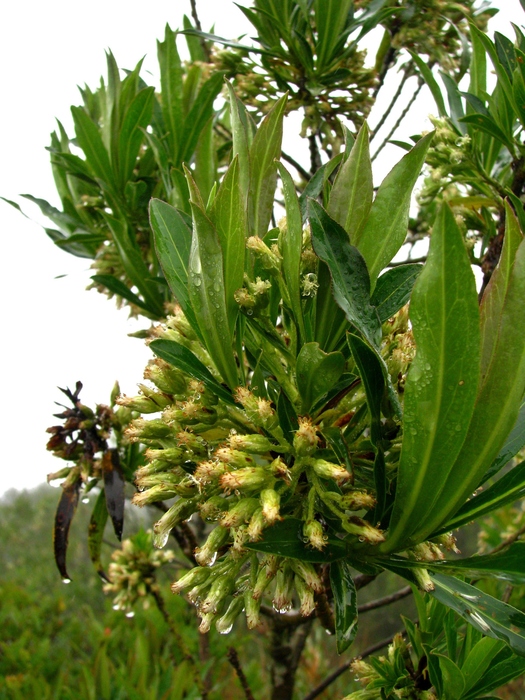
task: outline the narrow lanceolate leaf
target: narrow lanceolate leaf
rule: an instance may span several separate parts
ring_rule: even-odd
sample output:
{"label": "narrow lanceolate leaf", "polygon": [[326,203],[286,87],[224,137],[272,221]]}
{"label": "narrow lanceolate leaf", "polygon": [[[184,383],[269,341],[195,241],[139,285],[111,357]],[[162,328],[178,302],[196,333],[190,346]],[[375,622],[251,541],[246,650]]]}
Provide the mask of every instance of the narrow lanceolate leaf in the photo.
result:
{"label": "narrow lanceolate leaf", "polygon": [[104,286],[111,292],[125,299],[140,308],[141,308],[147,312],[149,311],[147,304],[135,294],[119,279],[112,275],[101,274],[103,275],[95,275],[90,278],[95,284]]}
{"label": "narrow lanceolate leaf", "polygon": [[517,420],[511,432],[508,436],[502,448],[488,470],[484,475],[481,483],[484,483],[490,479],[502,469],[525,445],[525,402],[520,407]]}
{"label": "narrow lanceolate leaf", "polygon": [[182,127],[180,131],[179,151],[175,162],[189,162],[195,150],[200,135],[213,113],[213,103],[222,88],[224,77],[223,72],[216,72],[203,84],[189,112],[183,121]]}
{"label": "narrow lanceolate leaf", "polygon": [[450,209],[445,205],[439,212],[433,231],[427,263],[412,292],[411,318],[417,350],[416,356],[408,373],[405,390],[404,429],[396,495],[388,539],[382,547],[386,552],[402,549],[417,536],[419,543],[433,530],[427,525],[428,513],[433,507],[446,509],[442,494],[447,484],[458,480],[453,468],[465,438],[474,407],[479,379],[479,316],[475,283],[463,240]]}
{"label": "narrow lanceolate leaf", "polygon": [[188,267],[192,235],[190,230],[178,210],[168,204],[157,199],[152,199],[150,203],[150,222],[154,237],[155,247],[158,258],[166,279],[174,296],[192,327],[198,332],[198,326],[194,312],[189,300],[188,283]]}
{"label": "narrow lanceolate leaf", "polygon": [[66,558],[70,526],[78,504],[80,487],[81,487],[80,474],[78,474],[77,480],[62,487],[63,489],[58,505],[55,517],[53,536],[54,552],[56,565],[63,579],[66,581],[70,580],[66,567]]}
{"label": "narrow lanceolate leaf", "polygon": [[182,99],[183,85],[183,74],[181,61],[177,50],[175,34],[167,24],[166,26],[164,42],[157,42],[158,57],[161,77],[162,113],[167,133],[166,137],[169,145],[170,154],[173,159],[179,148],[180,132],[183,121]]}
{"label": "narrow lanceolate leaf", "polygon": [[186,168],[186,176],[191,195],[190,201],[193,217],[193,234],[189,260],[189,272],[188,285],[190,301],[196,316],[199,327],[207,349],[221,376],[231,389],[238,386],[237,367],[232,347],[232,335],[230,331],[225,293],[224,262],[218,234],[213,224],[204,211],[204,205],[190,171]]}
{"label": "narrow lanceolate leaf", "polygon": [[433,535],[441,534],[461,527],[503,506],[516,501],[525,496],[525,462],[522,462],[508,472],[495,483],[465,503],[451,519]]}
{"label": "narrow lanceolate leaf", "polygon": [[346,27],[349,13],[352,7],[352,0],[315,0],[314,5],[315,19],[315,23],[317,31],[317,42],[315,47],[316,59],[316,68],[319,73],[329,66],[334,56],[334,52]]}
{"label": "narrow lanceolate leaf", "polygon": [[345,230],[327,214],[325,210],[314,200],[309,200],[309,216],[312,232],[312,244],[317,255],[328,265],[332,279],[334,299],[344,312],[348,321],[362,333],[372,345],[377,345],[381,336],[381,326],[376,312],[370,303],[370,280],[365,262],[358,249],[350,244]]}
{"label": "narrow lanceolate leaf", "polygon": [[287,170],[279,162],[278,167],[283,186],[286,212],[286,228],[281,232],[280,241],[283,259],[283,272],[288,292],[293,315],[302,340],[306,340],[302,308],[300,271],[301,263],[302,237],[302,217],[299,202],[295,190],[295,186],[291,177]]}
{"label": "narrow lanceolate leaf", "polygon": [[416,64],[422,76],[430,90],[438,108],[439,116],[447,116],[447,112],[441,90],[434,76],[430,67],[423,61],[419,55],[410,50],[408,50],[413,60]]}
{"label": "narrow lanceolate leaf", "polygon": [[245,211],[240,183],[240,171],[238,158],[234,158],[226,173],[213,202],[209,215],[212,222],[217,232],[223,259],[224,281],[224,290],[230,334],[233,335],[239,308],[234,298],[234,293],[243,286],[244,267],[246,247],[245,245],[246,221]]}
{"label": "narrow lanceolate leaf", "polygon": [[104,490],[101,490],[98,496],[93,509],[88,529],[88,549],[91,560],[98,574],[105,580],[109,580],[103,569],[100,557],[102,541],[108,516],[108,512],[106,502],[106,496]]}
{"label": "narrow lanceolate leaf", "polygon": [[201,382],[213,393],[228,404],[235,405],[235,402],[230,391],[216,380],[204,364],[187,348],[171,340],[159,339],[153,341],[149,346],[157,356]]}
{"label": "narrow lanceolate leaf", "polygon": [[371,208],[369,216],[360,236],[358,247],[366,262],[370,277],[372,289],[381,270],[386,267],[401,247],[406,237],[412,191],[423,165],[427,151],[433,137],[432,132],[421,139],[394,167],[381,184]]}
{"label": "narrow lanceolate leaf", "polygon": [[515,542],[503,551],[487,555],[475,556],[460,560],[436,562],[430,567],[437,572],[461,574],[469,578],[491,577],[501,579],[517,585],[525,583],[525,542]]}
{"label": "narrow lanceolate leaf", "polygon": [[427,514],[427,524],[434,530],[453,515],[479,484],[504,444],[517,419],[522,402],[525,389],[525,311],[525,241],[519,245],[509,281],[505,301],[502,308],[497,340],[490,365],[487,370],[477,396],[475,408],[464,444],[457,458],[453,472],[455,477],[448,482],[442,496],[442,503],[447,505],[445,511],[441,508]]}
{"label": "narrow lanceolate leaf", "polygon": [[151,87],[140,91],[133,100],[127,111],[120,131],[118,149],[118,160],[119,182],[121,189],[131,179],[141,145],[144,139],[144,130],[150,122],[155,98],[155,89]]}
{"label": "narrow lanceolate leaf", "polygon": [[451,608],[473,626],[487,636],[504,641],[515,653],[521,656],[525,656],[525,614],[511,606],[499,601],[475,587],[453,577],[434,573],[430,573],[435,589],[430,593],[445,605]]}
{"label": "narrow lanceolate leaf", "polygon": [[335,625],[337,653],[341,654],[352,644],[357,632],[358,613],[357,612],[357,592],[351,574],[349,565],[344,561],[336,561],[330,565],[330,580],[331,588],[334,599]]}
{"label": "narrow lanceolate leaf", "polygon": [[71,110],[73,117],[77,142],[84,152],[88,164],[95,175],[99,180],[100,178],[110,191],[114,188],[114,176],[108,153],[104,145],[98,128],[82,107],[72,107]]}
{"label": "narrow lanceolate leaf", "polygon": [[275,160],[280,158],[283,127],[283,119],[288,95],[284,95],[277,102],[261,123],[254,137],[250,150],[250,194],[248,202],[249,229],[251,234],[263,237],[267,233],[272,211],[277,178],[277,166]]}
{"label": "narrow lanceolate leaf", "polygon": [[294,518],[287,518],[270,527],[265,529],[259,541],[244,544],[248,549],[315,563],[329,563],[346,557],[348,553],[346,544],[341,540],[334,538],[328,540],[322,551],[313,548],[304,543],[303,536],[304,521]]}
{"label": "narrow lanceolate leaf", "polygon": [[389,270],[378,278],[374,292],[371,298],[372,305],[376,307],[380,321],[383,323],[390,318],[409,301],[412,289],[419,274],[424,267],[420,264],[407,264],[396,267]]}
{"label": "narrow lanceolate leaf", "polygon": [[325,394],[333,387],[340,378],[344,370],[345,364],[345,359],[342,353],[338,352],[326,353],[321,350],[318,343],[305,343],[302,347],[297,358],[296,371],[297,384],[302,401],[301,410],[302,414],[308,413],[315,401]]}
{"label": "narrow lanceolate leaf", "polygon": [[124,489],[125,484],[120,464],[118,449],[108,449],[103,455],[102,460],[102,467],[104,484],[104,488],[107,510],[111,518],[116,537],[121,540],[123,528],[124,516],[124,504],[125,500]]}
{"label": "narrow lanceolate leaf", "polygon": [[509,204],[505,203],[506,226],[503,246],[499,262],[485,290],[480,307],[481,329],[481,376],[483,380],[492,361],[498,340],[500,326],[502,319],[502,312],[506,297],[513,266],[517,250],[523,238],[518,222]]}
{"label": "narrow lanceolate leaf", "polygon": [[369,131],[366,121],[361,128],[348,158],[339,169],[331,191],[327,212],[334,219],[346,230],[353,245],[359,246],[360,235],[368,217],[373,198],[373,186],[372,169],[369,148]]}
{"label": "narrow lanceolate leaf", "polygon": [[250,178],[250,150],[256,128],[251,117],[243,104],[236,95],[230,82],[226,81],[227,88],[229,93],[233,148],[232,149],[233,157],[237,156],[239,161],[239,170],[240,184],[243,194],[243,198],[246,205],[249,190]]}

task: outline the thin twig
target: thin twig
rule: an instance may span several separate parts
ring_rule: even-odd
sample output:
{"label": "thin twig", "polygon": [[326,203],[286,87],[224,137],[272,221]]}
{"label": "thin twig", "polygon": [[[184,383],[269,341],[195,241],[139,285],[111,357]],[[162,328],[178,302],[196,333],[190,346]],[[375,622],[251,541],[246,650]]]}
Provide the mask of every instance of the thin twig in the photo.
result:
{"label": "thin twig", "polygon": [[390,595],[365,603],[358,607],[358,613],[361,614],[365,612],[385,606],[409,596],[412,592],[411,586],[407,586]]}
{"label": "thin twig", "polygon": [[158,609],[166,623],[175,641],[179,648],[184,659],[189,663],[192,668],[196,684],[203,700],[207,700],[208,692],[199,673],[199,667],[192,655],[188,649],[184,639],[177,628],[168,612],[163,598],[156,583],[148,586],[148,591],[154,599]]}
{"label": "thin twig", "polygon": [[410,257],[404,260],[396,262],[390,262],[387,267],[397,267],[408,264],[417,263],[422,263],[426,262],[427,258],[427,256],[421,256],[423,257],[415,258],[410,258]]}
{"label": "thin twig", "polygon": [[523,526],[512,535],[507,538],[497,546],[491,550],[490,554],[493,554],[502,550],[509,546],[519,539],[521,535],[525,534],[525,526]]}
{"label": "thin twig", "polygon": [[[197,11],[196,0],[190,0],[192,17],[195,23],[195,27],[198,31],[202,31],[202,27]],[[207,43],[203,37],[198,37],[208,62],[210,61],[211,53],[209,47]]]}
{"label": "thin twig", "polygon": [[373,140],[387,119],[395,105],[400,96],[404,86],[410,74],[409,66],[411,66],[411,62],[404,67],[403,76],[397,89],[390,103],[384,112],[380,120],[372,132],[370,136],[370,142]]}
{"label": "thin twig", "polygon": [[[360,654],[349,661],[342,665],[327,677],[302,700],[313,700],[316,698],[341,675],[350,668],[353,662],[357,659],[363,659],[369,656],[375,652],[392,643],[393,639],[397,635],[393,635],[376,643],[367,648]],[[405,635],[407,631],[403,630],[401,634]]]}
{"label": "thin twig", "polygon": [[354,577],[354,583],[357,591],[369,584],[376,579],[377,575],[358,574],[358,575]]}
{"label": "thin twig", "polygon": [[299,163],[291,156],[285,152],[281,152],[282,159],[289,163],[296,169],[303,179],[308,182],[311,178],[311,174]]}
{"label": "thin twig", "polygon": [[395,132],[398,128],[413,104],[417,98],[424,84],[422,80],[420,80],[417,88],[401,114],[388,134],[382,142],[378,149],[374,154],[371,159],[372,163],[376,159],[379,154],[388,143],[390,139]]}
{"label": "thin twig", "polygon": [[242,687],[246,698],[246,700],[255,700],[243,670],[240,664],[239,658],[237,652],[234,647],[230,647],[227,652],[227,656],[228,660],[234,669]]}
{"label": "thin twig", "polygon": [[314,175],[321,166],[321,159],[316,139],[316,134],[314,133],[308,137],[310,152],[311,168],[310,172],[312,176]]}

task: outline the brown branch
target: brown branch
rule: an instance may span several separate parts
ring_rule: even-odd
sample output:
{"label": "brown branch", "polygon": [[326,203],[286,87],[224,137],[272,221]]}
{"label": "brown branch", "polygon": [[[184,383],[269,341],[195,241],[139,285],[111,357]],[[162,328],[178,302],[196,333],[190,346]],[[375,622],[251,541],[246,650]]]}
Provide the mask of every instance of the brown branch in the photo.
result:
{"label": "brown branch", "polygon": [[371,159],[372,163],[376,159],[379,154],[388,143],[390,139],[398,128],[408,112],[417,98],[424,84],[424,83],[420,78],[418,86],[414,93],[399,117],[390,131],[384,139],[378,149],[374,154]]}
{"label": "brown branch", "polygon": [[409,68],[413,64],[409,63],[404,68],[403,76],[397,89],[390,103],[386,109],[383,113],[380,120],[373,130],[370,135],[370,142],[373,140],[387,119],[398,100],[400,96],[404,86],[410,74]]}
{"label": "brown branch", "polygon": [[[202,27],[197,11],[196,0],[190,0],[191,8],[191,12],[193,19],[195,23],[195,27],[198,31],[202,31]],[[209,47],[207,43],[203,37],[199,37],[200,42],[203,50],[207,58],[208,63],[211,57],[211,52]]]}
{"label": "brown branch", "polygon": [[421,256],[423,257],[416,258],[410,259],[412,258],[408,258],[402,261],[394,262],[390,262],[387,266],[391,268],[394,267],[398,267],[406,264],[417,263],[422,263],[426,262],[427,258],[427,256]]}
{"label": "brown branch", "polygon": [[412,589],[409,585],[403,588],[390,595],[365,603],[358,607],[358,613],[361,614],[365,612],[385,606],[409,596],[412,592]]}
{"label": "brown branch", "polygon": [[525,526],[520,527],[514,534],[510,536],[503,541],[497,546],[490,551],[490,554],[494,554],[504,549],[512,544],[519,539],[521,535],[525,534]]}
{"label": "brown branch", "polygon": [[296,169],[303,179],[307,182],[311,179],[311,174],[299,163],[291,156],[285,152],[281,152],[282,159],[286,161]]}
{"label": "brown branch", "polygon": [[[306,696],[302,700],[314,700],[341,675],[350,668],[353,662],[357,659],[363,659],[369,656],[375,652],[392,643],[393,639],[397,635],[393,635],[385,639],[381,640],[365,649],[362,653],[352,659],[341,666],[328,676],[315,688]],[[406,631],[404,629],[401,634],[406,635]]]}
{"label": "brown branch", "polygon": [[376,579],[377,575],[358,574],[354,579],[354,583],[357,591],[369,584]]}
{"label": "brown branch", "polygon": [[234,647],[230,647],[227,652],[227,656],[228,660],[234,669],[242,687],[245,695],[246,700],[255,700],[255,699],[249,686],[247,679],[241,666],[237,652]]}
{"label": "brown branch", "polygon": [[310,171],[311,175],[313,176],[321,166],[321,159],[316,139],[316,134],[314,133],[308,137],[310,153],[311,168]]}

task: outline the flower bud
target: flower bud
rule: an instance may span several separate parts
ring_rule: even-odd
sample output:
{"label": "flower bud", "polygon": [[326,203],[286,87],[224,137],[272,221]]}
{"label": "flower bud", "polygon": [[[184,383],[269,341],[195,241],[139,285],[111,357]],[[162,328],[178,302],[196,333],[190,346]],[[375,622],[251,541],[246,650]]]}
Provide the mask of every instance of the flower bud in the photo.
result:
{"label": "flower bud", "polygon": [[152,382],[161,391],[173,395],[184,395],[186,391],[187,383],[185,376],[181,371],[176,369],[160,358],[157,358],[149,362],[144,372],[144,378]]}
{"label": "flower bud", "polygon": [[267,524],[263,514],[262,508],[258,508],[254,513],[252,517],[248,526],[247,531],[250,541],[254,542],[258,540],[261,536],[263,530]]}
{"label": "flower bud", "polygon": [[280,257],[277,251],[268,247],[260,237],[256,236],[251,236],[246,241],[246,245],[248,249],[253,251],[265,269],[278,272],[280,268]]}
{"label": "flower bud", "polygon": [[216,617],[216,613],[212,612],[208,612],[210,613],[205,613],[201,615],[201,622],[199,626],[199,632],[203,634],[208,633],[211,627],[212,622]]}
{"label": "flower bud", "polygon": [[156,460],[165,462],[167,464],[171,464],[180,465],[187,457],[186,452],[179,447],[168,447],[170,448],[161,449],[147,448],[144,455],[148,461],[152,461]]}
{"label": "flower bud", "polygon": [[47,476],[47,482],[49,483],[54,480],[59,479],[64,479],[68,476],[71,469],[71,467],[65,467],[56,472],[50,473]]}
{"label": "flower bud", "polygon": [[195,558],[200,566],[210,565],[214,562],[218,551],[227,541],[229,537],[229,530],[219,525],[211,531],[205,543],[201,547],[197,547],[195,551]]}
{"label": "flower bud", "polygon": [[262,514],[268,525],[275,523],[278,520],[282,519],[279,512],[280,504],[280,495],[273,489],[262,489],[260,496],[260,500],[262,507]]}
{"label": "flower bud", "polygon": [[170,400],[162,394],[157,394],[159,398],[150,396],[140,395],[133,397],[122,395],[118,397],[116,403],[129,409],[135,411],[145,414],[156,413],[162,410],[169,404]]}
{"label": "flower bud", "polygon": [[276,611],[280,613],[287,612],[292,607],[293,597],[293,572],[289,564],[285,563],[282,569],[277,572],[276,577],[276,583],[273,601],[273,606]]}
{"label": "flower bud", "polygon": [[260,434],[244,435],[235,433],[229,436],[228,440],[230,447],[234,450],[245,451],[249,453],[263,455],[275,448],[274,446],[268,438]]}
{"label": "flower bud", "polygon": [[200,504],[199,505],[200,514],[203,519],[211,521],[215,521],[219,519],[221,515],[228,507],[228,501],[223,497],[218,495],[210,498],[206,501]]}
{"label": "flower bud", "polygon": [[322,459],[318,459],[313,461],[313,468],[316,474],[321,478],[335,481],[341,484],[348,480],[352,477],[347,470],[341,466]]}
{"label": "flower bud", "polygon": [[241,525],[234,528],[233,541],[231,550],[230,550],[235,559],[245,554],[245,545],[249,538],[247,528],[245,525]]}
{"label": "flower bud", "polygon": [[177,493],[172,484],[167,484],[161,483],[141,492],[139,491],[134,494],[132,498],[132,503],[140,507],[156,502],[166,500],[174,497]]}
{"label": "flower bud", "polygon": [[457,540],[452,533],[446,533],[435,538],[434,537],[432,541],[444,547],[448,550],[457,554],[461,553],[457,546]]}
{"label": "flower bud", "polygon": [[414,557],[418,561],[435,561],[444,559],[444,555],[438,545],[432,542],[424,542],[416,545],[410,550]]}
{"label": "flower bud", "polygon": [[180,306],[176,306],[172,315],[168,316],[166,323],[169,328],[171,328],[179,333],[187,339],[192,341],[197,340],[197,335],[186,318]]}
{"label": "flower bud", "polygon": [[220,486],[226,491],[233,491],[237,490],[244,491],[256,490],[264,486],[268,481],[270,477],[266,470],[261,467],[249,467],[230,472],[225,472],[220,478]]}
{"label": "flower bud", "polygon": [[316,520],[308,520],[303,527],[303,535],[310,545],[316,549],[321,550],[325,547],[328,539],[320,522]]}
{"label": "flower bud", "polygon": [[234,588],[234,577],[226,575],[221,575],[214,580],[211,586],[207,596],[200,606],[201,613],[205,613],[212,612],[216,613],[221,602],[231,593]]}
{"label": "flower bud", "polygon": [[291,480],[291,473],[285,462],[283,461],[281,457],[277,457],[269,466],[272,473],[278,478],[282,478],[289,484]]}
{"label": "flower bud", "polygon": [[340,501],[339,505],[345,509],[355,511],[366,509],[366,510],[370,510],[376,506],[376,500],[372,495],[360,490],[354,490],[344,494]]}
{"label": "flower bud", "polygon": [[148,421],[140,418],[133,421],[129,427],[124,432],[125,437],[131,442],[143,442],[146,440],[153,440],[164,439],[172,435],[172,428],[160,419],[153,419]]}
{"label": "flower bud", "polygon": [[291,560],[291,568],[303,579],[306,585],[316,592],[319,593],[323,591],[324,587],[320,578],[312,564],[298,560]]}
{"label": "flower bud", "polygon": [[306,585],[305,581],[301,577],[296,575],[294,579],[296,589],[300,602],[300,614],[305,617],[311,615],[315,610],[314,592],[313,589]]}
{"label": "flower bud", "polygon": [[220,524],[225,528],[236,527],[248,521],[259,506],[258,500],[254,498],[242,498],[227,511],[223,513],[220,519]]}
{"label": "flower bud", "polygon": [[434,590],[435,586],[426,568],[413,567],[412,572],[416,579],[418,586],[421,590],[428,593]]}
{"label": "flower bud", "polygon": [[310,418],[304,417],[299,417],[299,428],[296,432],[293,441],[294,448],[298,457],[307,456],[313,453],[317,449],[319,438],[317,434],[317,430]]}
{"label": "flower bud", "polygon": [[178,594],[185,589],[202,585],[208,578],[210,574],[210,569],[203,567],[194,567],[171,585],[171,590],[174,594]]}
{"label": "flower bud", "polygon": [[255,463],[254,459],[244,452],[227,447],[222,447],[215,450],[214,456],[219,460],[234,468],[250,467],[254,467]]}
{"label": "flower bud", "polygon": [[216,629],[221,634],[228,634],[231,630],[235,621],[244,608],[244,600],[243,596],[238,596],[232,600],[226,611],[216,622]]}
{"label": "flower bud", "polygon": [[193,475],[195,480],[199,483],[204,485],[218,480],[225,472],[225,467],[222,463],[214,461],[207,460],[199,463]]}
{"label": "flower bud", "polygon": [[160,549],[164,547],[171,531],[177,525],[186,520],[197,510],[198,504],[198,497],[189,499],[181,498],[164,513],[160,520],[155,523],[153,527],[154,536],[153,541],[154,546]]}
{"label": "flower bud", "polygon": [[275,576],[277,571],[267,567],[268,566],[261,566],[258,572],[256,581],[253,590],[252,595],[255,599],[259,599]]}
{"label": "flower bud", "polygon": [[260,598],[254,598],[251,590],[247,589],[244,594],[244,601],[247,624],[248,629],[255,629],[260,623],[260,612],[261,602]]}
{"label": "flower bud", "polygon": [[360,541],[367,542],[374,545],[383,542],[385,539],[383,532],[366,521],[355,516],[351,516],[345,526],[346,531],[358,537]]}

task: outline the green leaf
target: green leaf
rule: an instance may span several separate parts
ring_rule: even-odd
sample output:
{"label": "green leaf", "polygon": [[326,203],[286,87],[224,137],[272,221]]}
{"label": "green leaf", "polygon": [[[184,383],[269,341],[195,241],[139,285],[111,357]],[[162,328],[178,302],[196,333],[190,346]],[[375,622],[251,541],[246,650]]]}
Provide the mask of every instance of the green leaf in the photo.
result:
{"label": "green leaf", "polygon": [[151,342],[149,346],[157,356],[191,376],[199,381],[203,382],[207,388],[225,402],[231,405],[235,405],[235,402],[230,391],[223,385],[218,382],[204,364],[187,348],[171,340],[159,339]]}
{"label": "green leaf", "polygon": [[489,134],[507,147],[512,154],[514,151],[514,146],[512,142],[497,125],[492,118],[486,115],[477,113],[465,116],[460,119],[460,123],[472,124],[482,131]]}
{"label": "green leaf", "polygon": [[113,171],[108,153],[104,145],[98,128],[82,107],[71,107],[72,114],[75,126],[75,131],[78,144],[85,154],[87,162],[96,177],[101,180],[110,193],[115,191],[115,183]]}
{"label": "green leaf", "polygon": [[195,151],[195,155],[194,178],[202,195],[204,201],[209,201],[210,195],[217,185],[217,150],[214,135],[214,118],[211,117],[203,129]]}
{"label": "green leaf", "polygon": [[229,328],[232,337],[240,308],[234,298],[234,293],[243,286],[246,247],[245,246],[246,222],[245,210],[240,182],[240,171],[238,158],[234,158],[227,171],[216,195],[209,213],[210,219],[214,225],[217,232],[222,255],[224,275],[224,290]]}
{"label": "green leaf", "polygon": [[311,177],[299,198],[299,202],[300,206],[303,223],[307,221],[307,204],[309,198],[317,199],[323,190],[329,177],[343,159],[344,154],[340,153],[329,161],[320,167],[315,174]]}
{"label": "green leaf", "polygon": [[307,414],[314,402],[329,391],[342,375],[345,365],[345,359],[342,353],[338,352],[326,353],[321,350],[318,343],[312,342],[303,345],[297,358],[296,371],[296,381],[302,401],[301,414]]}
{"label": "green leaf", "polygon": [[483,380],[493,360],[497,345],[500,325],[502,321],[502,314],[511,276],[516,253],[523,238],[518,222],[509,204],[505,202],[505,235],[500,259],[485,290],[480,307],[481,329],[481,374]]}
{"label": "green leaf", "polygon": [[104,286],[111,292],[119,296],[140,308],[146,311],[150,311],[146,303],[135,294],[119,279],[112,275],[95,275],[90,278],[95,284]]}
{"label": "green leaf", "polygon": [[107,581],[109,581],[103,569],[100,558],[101,552],[101,548],[105,527],[108,516],[108,512],[106,504],[106,498],[104,490],[101,490],[98,496],[93,509],[88,530],[88,549],[91,560],[99,576]]}
{"label": "green leaf", "polygon": [[443,693],[440,697],[444,700],[456,700],[461,697],[465,686],[465,679],[461,670],[452,660],[445,656],[434,651],[431,653],[438,658],[442,677],[443,687]]}
{"label": "green leaf", "polygon": [[121,540],[122,536],[124,517],[124,507],[125,499],[124,488],[125,484],[120,464],[119,450],[115,448],[104,452],[102,459],[102,469],[104,484],[104,490],[108,514],[111,518],[117,539]]}
{"label": "green leaf", "polygon": [[250,115],[243,104],[236,95],[230,82],[226,79],[226,84],[229,92],[233,147],[232,152],[233,157],[238,157],[240,173],[240,185],[242,189],[244,201],[246,207],[250,183],[250,149],[256,129],[252,119]]}
{"label": "green leaf", "polygon": [[394,167],[382,182],[372,205],[368,219],[360,236],[358,248],[367,263],[372,289],[380,272],[393,258],[404,242],[407,232],[410,205],[413,188],[423,166],[426,154],[433,137],[433,131],[420,140]]}
{"label": "green leaf", "polygon": [[447,483],[442,495],[442,504],[449,503],[446,509],[427,513],[427,524],[434,530],[453,515],[479,484],[501,449],[516,422],[523,399],[525,387],[525,334],[521,331],[525,326],[525,248],[525,240],[518,248],[507,288],[506,297],[502,307],[497,339],[490,364],[478,391],[475,408],[466,438],[453,471],[455,478]]}
{"label": "green leaf", "polygon": [[515,425],[498,455],[491,465],[490,468],[483,478],[483,483],[487,481],[497,473],[525,446],[525,402],[520,408],[517,420]]}
{"label": "green leaf", "polygon": [[177,49],[175,35],[170,27],[166,25],[164,42],[157,42],[157,49],[160,72],[162,98],[161,102],[162,112],[167,133],[166,137],[169,145],[170,156],[174,161],[179,150],[180,132],[183,121],[182,97],[183,91],[183,73],[181,61]]}
{"label": "green leaf", "polygon": [[349,155],[348,159],[344,161],[338,172],[331,191],[327,212],[336,221],[347,231],[350,241],[353,245],[359,246],[360,234],[367,220],[373,200],[373,184],[369,145],[369,131],[366,121],[361,128]]}
{"label": "green leaf", "polygon": [[385,393],[386,382],[383,371],[383,367],[376,353],[360,338],[348,332],[347,340],[364,386],[368,406],[370,413],[370,439],[376,450],[376,457],[374,471],[374,476],[377,504],[374,516],[374,521],[380,521],[383,515],[385,506],[387,485],[382,456],[381,406]]}
{"label": "green leaf", "polygon": [[[508,651],[510,658],[505,658],[501,661],[502,652],[497,656],[487,672],[478,683],[477,683],[467,692],[462,700],[478,700],[482,694],[501,687],[515,678],[521,675],[525,672],[525,660],[512,654]],[[499,700],[496,698],[486,698],[486,700]]]}
{"label": "green leaf", "polygon": [[190,201],[193,215],[193,234],[188,267],[189,273],[188,281],[189,297],[206,347],[221,376],[232,390],[238,385],[237,367],[232,346],[232,331],[230,331],[227,304],[225,296],[225,279],[223,255],[218,235],[213,224],[204,211],[204,205],[190,171],[185,167],[186,176],[191,195]]}
{"label": "green leaf", "polygon": [[131,103],[125,115],[119,135],[118,153],[119,175],[121,189],[131,180],[141,145],[144,139],[144,130],[150,124],[155,97],[155,90],[152,86],[140,91]]}
{"label": "green leaf", "polygon": [[251,173],[250,178],[250,195],[248,199],[248,205],[249,229],[252,235],[256,235],[263,238],[267,232],[271,216],[277,179],[277,166],[275,161],[280,158],[283,127],[283,121],[287,100],[287,95],[283,95],[276,103],[260,124],[254,137],[250,150]]}
{"label": "green leaf", "polygon": [[328,266],[332,278],[333,292],[336,302],[344,312],[348,321],[362,333],[372,345],[377,345],[381,336],[381,326],[376,312],[370,303],[370,280],[365,262],[358,249],[350,245],[346,231],[336,222],[330,218],[324,209],[314,200],[309,200],[309,216],[312,232],[312,244],[315,252]]}
{"label": "green leaf", "polygon": [[284,278],[289,295],[291,309],[302,341],[306,341],[306,335],[303,317],[300,281],[302,242],[302,217],[299,202],[295,190],[295,186],[291,177],[287,170],[279,162],[278,167],[283,186],[286,214],[286,227],[281,233],[279,241],[282,252],[282,265]]}
{"label": "green leaf", "polygon": [[314,0],[315,25],[317,32],[317,40],[315,45],[316,61],[316,69],[317,73],[321,73],[331,62],[334,56],[334,52],[346,27],[349,14],[353,5],[352,0]]}
{"label": "green leaf", "polygon": [[378,278],[374,292],[371,298],[371,304],[375,306],[381,323],[383,323],[392,317],[401,308],[409,301],[412,289],[424,265],[412,264],[400,265],[389,270]]}
{"label": "green leaf", "polygon": [[70,526],[78,504],[80,488],[81,486],[80,475],[78,474],[75,480],[62,486],[62,493],[60,497],[55,516],[53,535],[53,540],[55,561],[60,574],[64,580],[70,580],[66,567],[66,558]]}
{"label": "green leaf", "polygon": [[[470,25],[471,35],[471,41],[475,36],[483,46],[488,54],[492,62],[498,78],[498,83],[503,91],[510,105],[513,104],[512,86],[508,76],[503,66],[499,60],[495,46],[488,36],[479,29],[473,24]],[[470,90],[472,92],[476,91]]]}
{"label": "green leaf", "polygon": [[434,534],[435,535],[457,529],[507,504],[512,503],[525,496],[525,462],[522,462],[503,476],[495,483],[466,502],[449,521]]}
{"label": "green leaf", "polygon": [[501,650],[503,645],[500,641],[489,637],[484,637],[475,644],[468,654],[461,668],[465,681],[464,694],[475,686],[482,677],[485,676],[491,665],[494,658]]}
{"label": "green leaf", "polygon": [[417,351],[407,376],[405,392],[404,429],[396,495],[388,539],[382,547],[386,552],[404,548],[408,542],[420,542],[437,527],[428,524],[428,513],[434,506],[437,513],[445,511],[438,525],[448,516],[447,503],[442,494],[446,486],[457,483],[458,475],[453,466],[466,436],[476,397],[479,374],[479,316],[475,283],[462,236],[448,206],[442,206],[434,226],[427,263],[420,275],[412,293],[411,318]]}
{"label": "green leaf", "polygon": [[504,641],[518,655],[525,656],[525,614],[509,605],[501,602],[491,596],[468,584],[453,577],[432,573],[430,575],[435,587],[430,593],[443,604],[451,608],[470,624],[486,636]]}
{"label": "green leaf", "polygon": [[188,283],[188,267],[192,236],[191,232],[178,210],[168,204],[157,199],[152,199],[150,203],[150,223],[153,232],[156,252],[166,279],[174,296],[192,327],[200,336],[200,332],[194,312],[189,300]]}
{"label": "green leaf", "polygon": [[259,541],[246,543],[245,547],[249,549],[313,563],[328,563],[345,558],[347,554],[347,548],[344,542],[338,539],[329,539],[322,551],[312,548],[303,542],[303,521],[295,518],[286,518],[263,531],[262,537]]}
{"label": "green leaf", "polygon": [[502,551],[487,555],[477,556],[451,561],[436,562],[428,566],[435,571],[442,571],[458,574],[472,578],[482,578],[488,576],[510,582],[514,584],[521,584],[525,582],[525,542],[515,542]]}
{"label": "green leaf", "polygon": [[202,131],[213,114],[213,104],[223,85],[224,79],[224,73],[220,71],[213,73],[209,79],[203,84],[189,112],[182,122],[183,126],[179,125],[180,134],[179,149],[175,162],[189,163],[193,154]]}
{"label": "green leaf", "polygon": [[422,59],[419,55],[408,49],[408,51],[420,71],[422,76],[430,90],[438,108],[439,113],[439,117],[448,116],[441,90],[433,74],[431,69]]}
{"label": "green leaf", "polygon": [[291,402],[284,391],[281,390],[276,404],[277,412],[279,419],[279,423],[283,431],[285,439],[291,444],[293,444],[293,438],[295,433],[299,427],[297,414]]}
{"label": "green leaf", "polygon": [[341,654],[352,644],[357,632],[358,613],[357,612],[357,594],[354,582],[352,578],[349,565],[344,561],[335,561],[330,566],[330,580],[331,588],[334,599],[335,625],[337,653]]}

